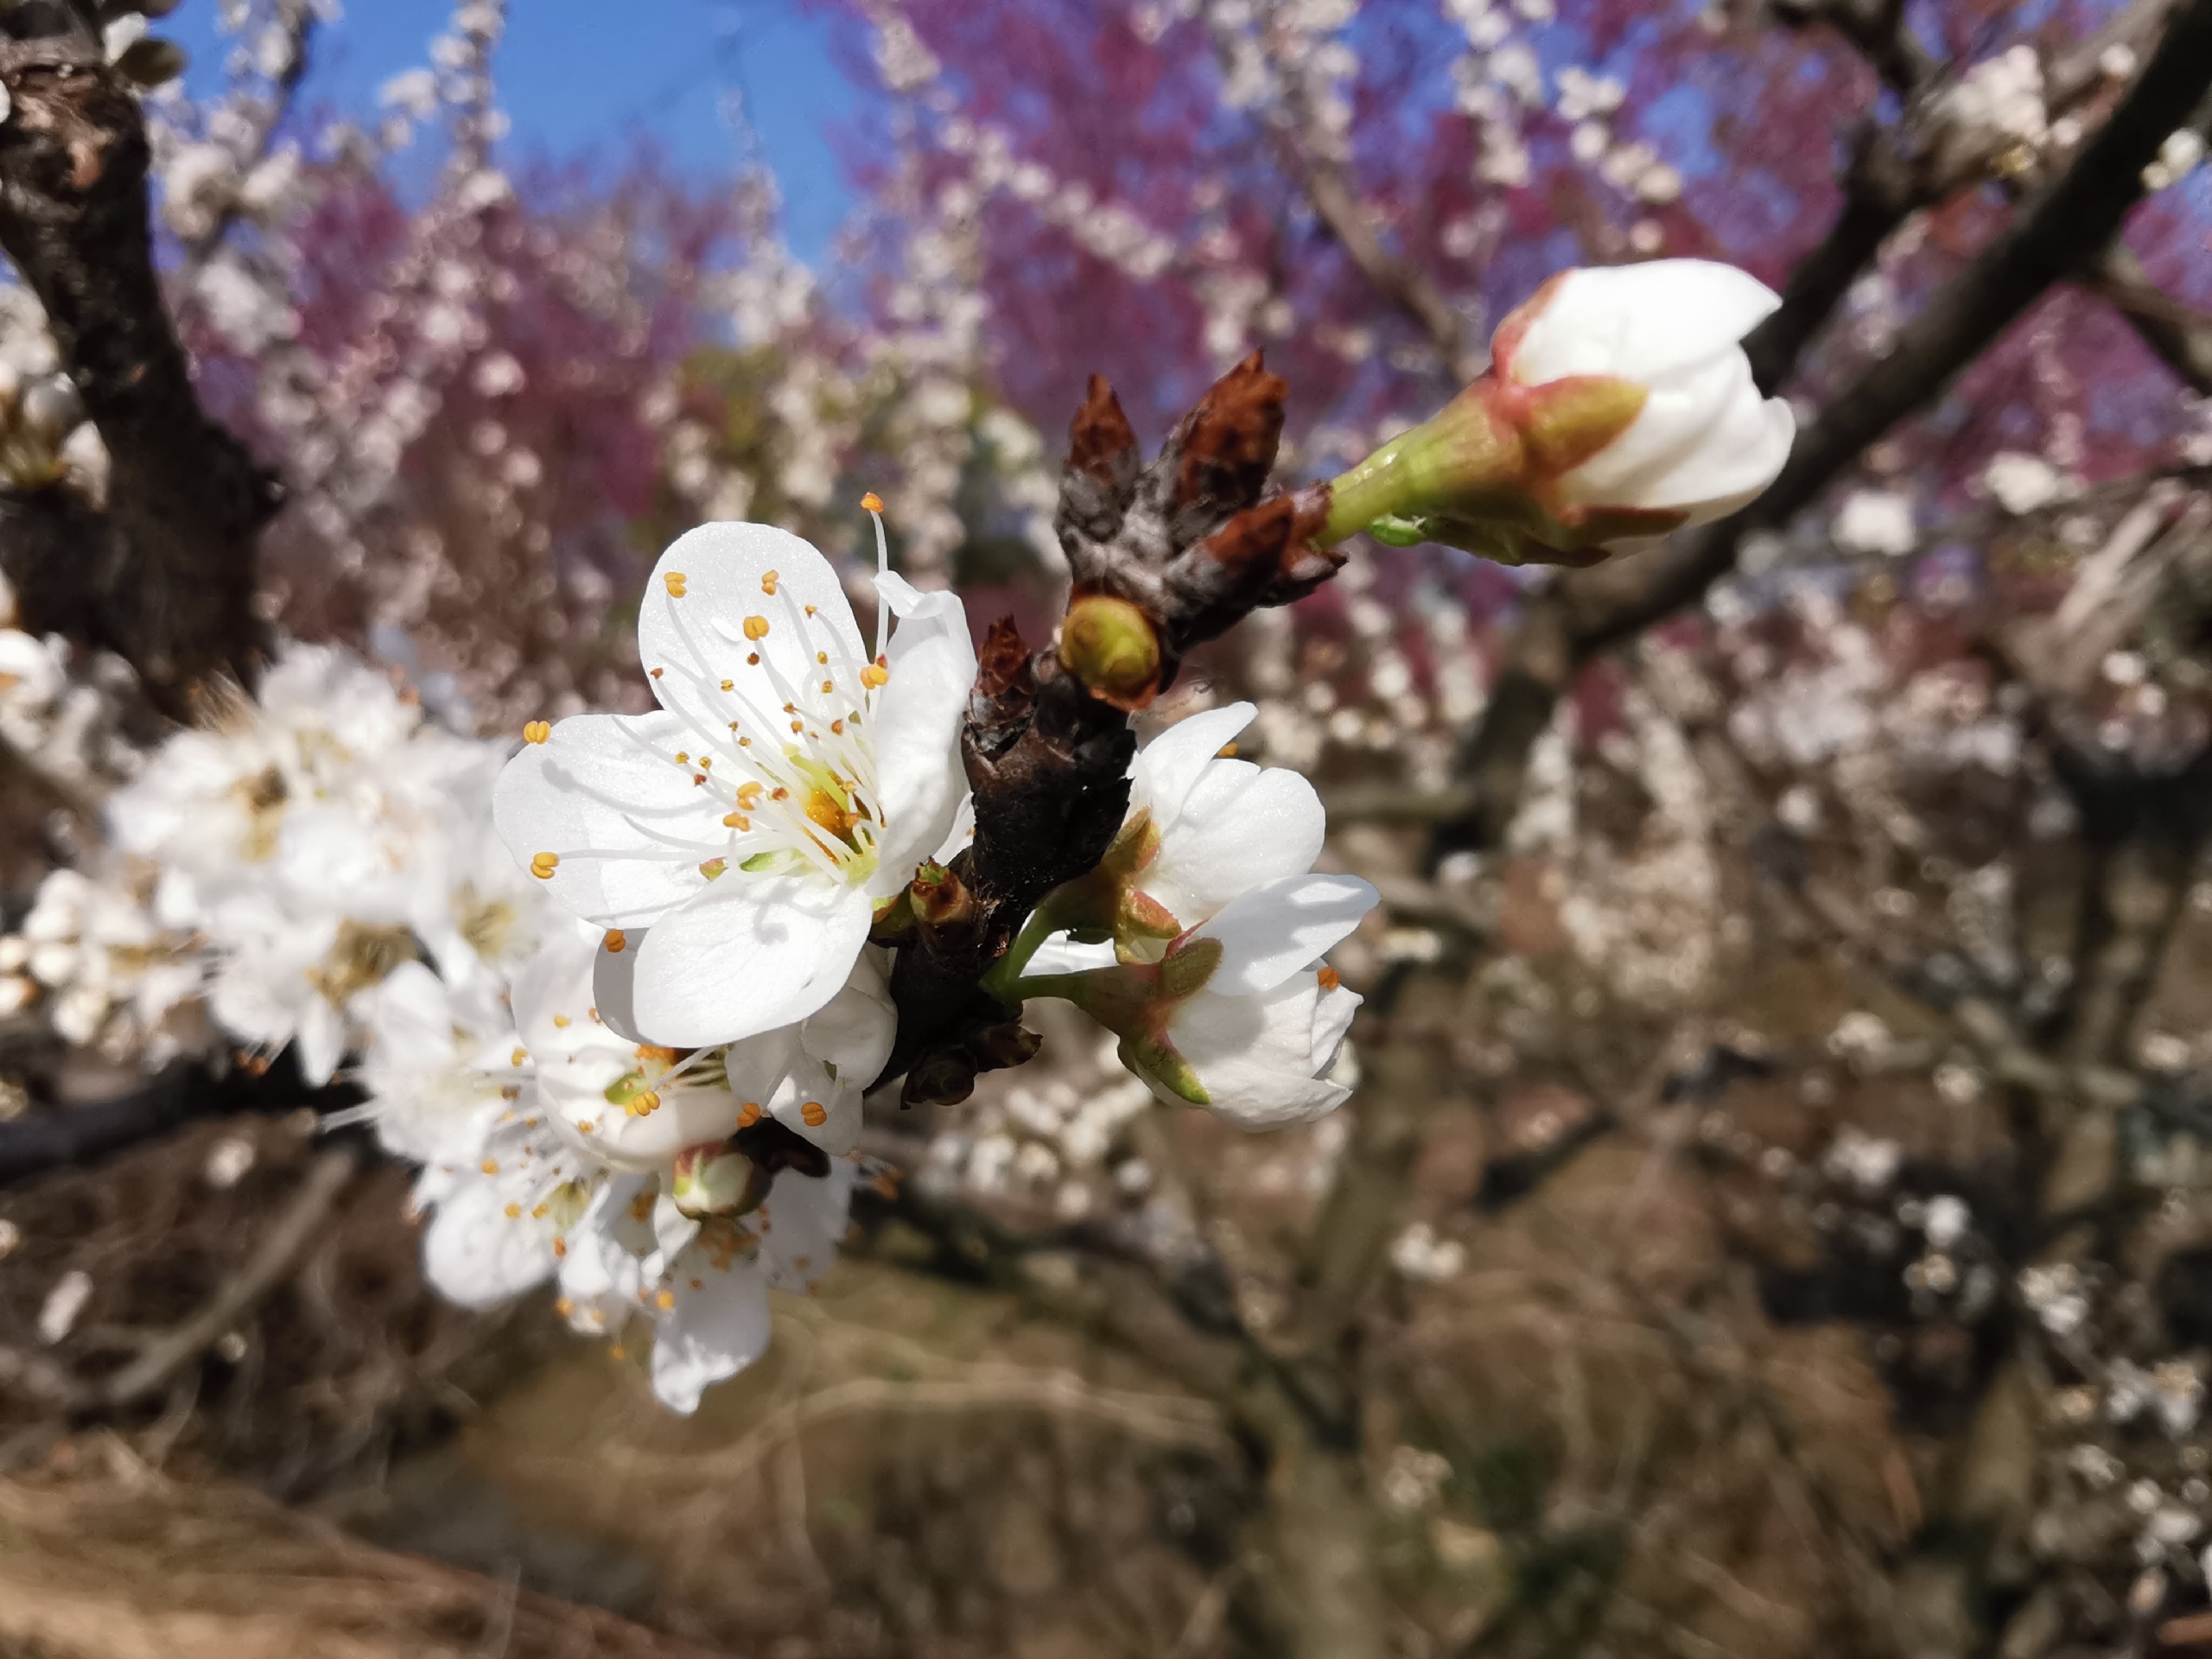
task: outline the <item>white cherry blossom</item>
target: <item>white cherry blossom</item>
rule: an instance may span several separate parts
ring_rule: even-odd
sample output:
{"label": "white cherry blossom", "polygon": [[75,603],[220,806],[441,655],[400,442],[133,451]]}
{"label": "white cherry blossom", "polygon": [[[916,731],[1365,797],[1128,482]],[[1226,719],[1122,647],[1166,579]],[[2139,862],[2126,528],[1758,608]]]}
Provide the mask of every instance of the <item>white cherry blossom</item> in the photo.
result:
{"label": "white cherry blossom", "polygon": [[866,648],[832,566],[800,538],[763,524],[715,524],[688,532],[660,556],[640,610],[639,647],[661,709],[645,715],[585,715],[534,729],[495,791],[494,817],[516,856],[575,915],[633,937],[636,1030],[656,1042],[690,1046],[736,1041],[804,1020],[844,988],[864,946],[876,901],[899,893],[946,836],[963,794],[957,742],[976,664],[963,611],[952,594],[924,594],[886,570],[875,578],[884,604],[875,652]]}

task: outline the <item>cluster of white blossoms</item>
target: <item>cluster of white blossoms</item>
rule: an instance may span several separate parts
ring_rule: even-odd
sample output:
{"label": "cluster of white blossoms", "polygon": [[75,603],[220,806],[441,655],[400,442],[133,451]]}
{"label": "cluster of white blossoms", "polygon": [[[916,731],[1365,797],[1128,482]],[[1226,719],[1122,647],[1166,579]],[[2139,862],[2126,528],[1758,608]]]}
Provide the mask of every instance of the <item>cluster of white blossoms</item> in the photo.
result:
{"label": "cluster of white blossoms", "polygon": [[[456,1301],[489,1306],[551,1281],[571,1325],[617,1344],[649,1336],[654,1390],[679,1412],[763,1351],[772,1288],[805,1288],[830,1267],[859,1174],[863,1096],[891,1064],[899,1026],[886,938],[961,855],[974,823],[960,745],[978,662],[961,600],[892,574],[879,515],[874,638],[865,639],[836,568],[804,540],[761,524],[706,524],[662,553],[639,607],[638,646],[656,709],[528,722],[519,750],[443,730],[385,673],[330,647],[289,647],[260,686],[160,745],[107,799],[108,868],[52,875],[20,933],[0,941],[9,1014],[38,1005],[61,1035],[161,1061],[233,1046],[254,1066],[288,1049],[310,1085],[347,1073],[367,1097],[331,1121],[370,1122],[387,1150],[417,1165],[428,1277]],[[1321,799],[1304,776],[1234,758],[1253,704],[1192,714],[1135,755],[1126,819],[1096,868],[1045,895],[984,985],[1006,1002],[1065,998],[1113,1033],[1119,1061],[1154,1096],[1259,1130],[1318,1119],[1351,1093],[1340,1052],[1360,1001],[1325,960],[1378,902],[1367,881],[1315,870],[1326,833]],[[1541,545],[1580,563],[1741,505],[1770,481],[1789,447],[1787,407],[1758,396],[1738,341],[1774,297],[1739,272],[1683,262],[1557,279],[1499,331],[1497,374],[1337,483],[1332,539],[1362,525],[1453,536],[1513,557]],[[60,683],[43,671],[24,709],[53,705]]]}

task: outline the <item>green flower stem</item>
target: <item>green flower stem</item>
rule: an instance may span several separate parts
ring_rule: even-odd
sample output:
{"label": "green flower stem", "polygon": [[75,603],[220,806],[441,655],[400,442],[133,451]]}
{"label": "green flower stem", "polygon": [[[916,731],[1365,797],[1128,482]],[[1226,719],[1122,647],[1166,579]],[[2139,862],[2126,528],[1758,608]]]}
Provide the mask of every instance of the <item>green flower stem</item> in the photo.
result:
{"label": "green flower stem", "polygon": [[[1082,1006],[1088,998],[1091,987],[1091,974],[1085,972],[1069,972],[1018,978],[1010,988],[1014,995],[1006,1000],[1017,1001],[1033,997],[1057,997]],[[995,994],[1005,995],[995,988]]]}
{"label": "green flower stem", "polygon": [[1315,540],[1319,546],[1330,547],[1380,519],[1420,518],[1446,510],[1455,516],[1478,516],[1485,500],[1504,495],[1517,485],[1523,460],[1520,444],[1491,409],[1487,378],[1471,385],[1433,418],[1392,440],[1331,483],[1330,514]]}
{"label": "green flower stem", "polygon": [[1015,988],[1025,967],[1051,935],[1065,925],[1058,919],[1052,902],[1053,895],[1050,894],[1034,909],[1005,952],[982,979],[982,989],[1005,1001],[1019,1003],[1023,994],[1047,995],[1051,993],[1022,993]]}

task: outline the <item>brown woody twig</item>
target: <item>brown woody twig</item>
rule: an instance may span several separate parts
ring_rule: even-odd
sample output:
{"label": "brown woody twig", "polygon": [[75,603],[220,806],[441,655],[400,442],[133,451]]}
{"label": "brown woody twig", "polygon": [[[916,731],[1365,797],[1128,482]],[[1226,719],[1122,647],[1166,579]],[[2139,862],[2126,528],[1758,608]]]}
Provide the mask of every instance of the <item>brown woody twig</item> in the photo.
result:
{"label": "brown woody twig", "polygon": [[107,534],[72,548],[16,543],[6,561],[29,626],[68,632],[115,649],[139,671],[156,699],[175,714],[188,710],[194,688],[219,675],[248,680],[264,652],[264,631],[252,612],[257,534],[282,500],[275,479],[201,410],[154,270],[148,210],[149,143],[135,92],[91,41],[59,37],[0,43],[0,81],[12,99],[12,117],[0,127],[0,243],[44,307],[64,364],[111,455]]}

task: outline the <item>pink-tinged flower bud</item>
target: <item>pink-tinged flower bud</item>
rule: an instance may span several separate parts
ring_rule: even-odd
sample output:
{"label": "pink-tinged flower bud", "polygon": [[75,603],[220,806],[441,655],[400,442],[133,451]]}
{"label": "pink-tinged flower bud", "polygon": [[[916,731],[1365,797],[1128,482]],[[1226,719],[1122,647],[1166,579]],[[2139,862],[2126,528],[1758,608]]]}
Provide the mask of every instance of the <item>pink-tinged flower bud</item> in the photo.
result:
{"label": "pink-tinged flower bud", "polygon": [[742,1215],[757,1209],[766,1198],[773,1177],[745,1155],[718,1142],[686,1148],[674,1160],[671,1195],[679,1211],[696,1219],[715,1214]]}
{"label": "pink-tinged flower bud", "polygon": [[1781,302],[1747,273],[1709,261],[1672,260],[1561,273],[1506,319],[1493,338],[1493,367],[1429,421],[1394,440],[1334,483],[1325,543],[1363,529],[1390,543],[1438,540],[1506,563],[1592,563],[1683,527],[1717,520],[1753,501],[1782,470],[1794,439],[1794,420],[1785,402],[1760,396],[1740,340]]}

